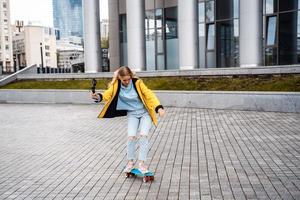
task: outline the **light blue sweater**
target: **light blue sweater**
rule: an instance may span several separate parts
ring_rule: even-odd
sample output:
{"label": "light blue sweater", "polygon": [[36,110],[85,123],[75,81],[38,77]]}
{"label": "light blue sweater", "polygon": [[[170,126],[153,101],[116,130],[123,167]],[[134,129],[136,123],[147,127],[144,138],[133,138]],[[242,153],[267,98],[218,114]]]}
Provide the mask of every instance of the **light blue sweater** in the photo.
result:
{"label": "light blue sweater", "polygon": [[117,110],[125,110],[129,111],[143,109],[144,107],[144,106],[140,99],[133,85],[133,83],[131,79],[130,82],[128,86],[126,87],[121,84],[118,99],[117,106]]}

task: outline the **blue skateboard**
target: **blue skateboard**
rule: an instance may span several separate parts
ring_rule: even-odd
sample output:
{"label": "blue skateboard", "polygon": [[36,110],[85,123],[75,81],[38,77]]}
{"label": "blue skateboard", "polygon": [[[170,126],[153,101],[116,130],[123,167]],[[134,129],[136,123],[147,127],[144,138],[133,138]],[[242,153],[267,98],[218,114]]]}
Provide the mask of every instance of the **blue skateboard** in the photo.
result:
{"label": "blue skateboard", "polygon": [[125,173],[125,175],[127,178],[134,177],[141,177],[143,178],[143,182],[153,181],[154,179],[154,174],[152,172],[148,172],[144,174],[136,168],[134,168],[130,171],[132,172],[129,172]]}

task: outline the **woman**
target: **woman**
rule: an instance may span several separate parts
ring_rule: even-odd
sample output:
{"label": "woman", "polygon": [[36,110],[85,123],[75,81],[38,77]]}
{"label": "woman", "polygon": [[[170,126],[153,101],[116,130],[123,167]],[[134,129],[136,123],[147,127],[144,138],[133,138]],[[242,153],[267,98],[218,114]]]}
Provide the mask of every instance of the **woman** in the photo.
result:
{"label": "woman", "polygon": [[[155,95],[151,90],[147,88],[143,81],[135,77],[129,67],[123,66],[116,71],[108,89],[103,94],[97,93],[91,94],[91,97],[98,102],[105,100],[105,105],[97,118],[110,118],[127,115],[128,121],[128,130],[127,153],[128,162],[123,172],[130,172],[134,165],[136,144],[139,140],[139,154],[138,159],[139,161],[138,168],[143,174],[148,172],[147,166],[145,164],[147,158],[149,141],[148,143],[148,136],[152,123],[157,127],[157,118],[155,112],[162,118],[165,114],[164,109]],[[140,128],[140,133],[138,136],[138,131]]]}

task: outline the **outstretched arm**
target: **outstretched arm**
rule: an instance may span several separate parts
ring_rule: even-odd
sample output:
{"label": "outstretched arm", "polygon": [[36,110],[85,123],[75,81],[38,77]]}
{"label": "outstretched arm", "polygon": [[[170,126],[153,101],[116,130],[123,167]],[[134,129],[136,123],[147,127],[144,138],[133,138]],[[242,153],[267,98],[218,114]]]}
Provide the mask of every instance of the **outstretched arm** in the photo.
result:
{"label": "outstretched arm", "polygon": [[151,107],[152,105],[155,110],[157,114],[158,113],[160,117],[163,117],[165,114],[164,108],[160,103],[160,102],[152,90],[149,89],[143,82],[142,80],[140,83],[140,87],[143,94],[145,98],[149,103],[150,101]]}
{"label": "outstretched arm", "polygon": [[91,93],[91,98],[96,100],[97,103],[101,102],[102,100],[107,101],[108,101],[112,98],[113,94],[113,85],[110,86],[110,87],[101,94],[102,93]]}

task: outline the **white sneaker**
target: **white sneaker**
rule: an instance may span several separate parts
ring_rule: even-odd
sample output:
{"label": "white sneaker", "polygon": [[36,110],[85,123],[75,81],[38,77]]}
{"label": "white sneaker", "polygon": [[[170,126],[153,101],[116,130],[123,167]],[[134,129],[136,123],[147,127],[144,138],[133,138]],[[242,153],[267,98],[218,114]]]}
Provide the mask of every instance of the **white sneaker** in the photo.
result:
{"label": "white sneaker", "polygon": [[139,163],[139,168],[138,169],[141,173],[145,174],[149,172],[149,171],[144,163]]}
{"label": "white sneaker", "polygon": [[131,172],[131,171],[133,168],[134,167],[134,163],[131,161],[129,161],[126,166],[124,170],[123,171],[124,173],[128,173]]}

